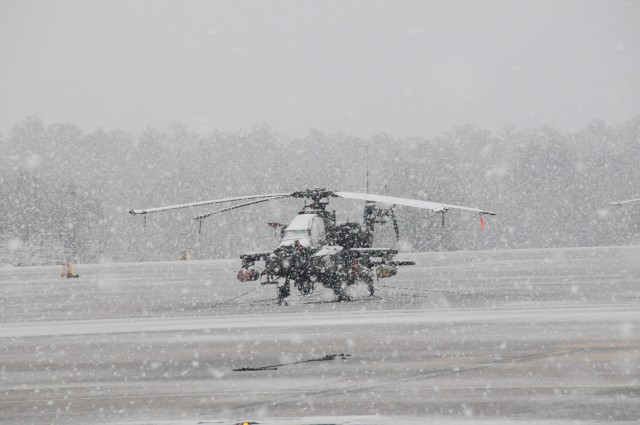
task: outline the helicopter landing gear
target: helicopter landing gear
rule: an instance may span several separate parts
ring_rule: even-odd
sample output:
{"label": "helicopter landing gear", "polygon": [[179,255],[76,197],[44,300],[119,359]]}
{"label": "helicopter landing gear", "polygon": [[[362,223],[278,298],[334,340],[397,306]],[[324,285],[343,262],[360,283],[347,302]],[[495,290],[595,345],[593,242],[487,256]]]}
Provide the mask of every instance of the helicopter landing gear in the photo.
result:
{"label": "helicopter landing gear", "polygon": [[286,279],[285,283],[282,286],[278,287],[278,304],[280,305],[282,304],[287,305],[286,298],[290,297],[290,288],[289,279]]}
{"label": "helicopter landing gear", "polygon": [[375,291],[373,282],[367,282],[367,284],[370,296],[374,296],[374,293]]}
{"label": "helicopter landing gear", "polygon": [[348,294],[347,291],[347,286],[346,282],[342,282],[338,285],[333,287],[334,293],[336,297],[336,301],[339,302],[346,302],[351,301],[351,299]]}
{"label": "helicopter landing gear", "polygon": [[373,296],[375,291],[374,284],[373,273],[369,270],[367,270],[367,273],[363,273],[362,275],[362,279],[367,286],[369,291],[369,296]]}
{"label": "helicopter landing gear", "polygon": [[296,282],[296,285],[300,292],[303,296],[307,296],[313,293],[314,291],[314,283],[310,280],[302,280],[304,281]]}

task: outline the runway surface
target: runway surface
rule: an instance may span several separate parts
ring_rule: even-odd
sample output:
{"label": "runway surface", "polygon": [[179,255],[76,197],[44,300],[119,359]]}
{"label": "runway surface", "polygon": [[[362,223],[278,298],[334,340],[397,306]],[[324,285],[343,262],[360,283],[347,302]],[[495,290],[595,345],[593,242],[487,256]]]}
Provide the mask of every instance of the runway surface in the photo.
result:
{"label": "runway surface", "polygon": [[309,297],[292,296],[287,307],[275,305],[276,287],[236,281],[239,260],[76,265],[80,279],[60,279],[61,267],[0,268],[0,423],[131,423],[230,424],[245,420],[263,424],[491,423],[603,423],[640,421],[640,247],[585,248],[404,254],[403,258],[416,260],[417,266],[402,268],[397,277],[377,281],[375,297],[369,297],[365,285],[352,289],[353,303],[334,303],[332,293],[322,287]]}

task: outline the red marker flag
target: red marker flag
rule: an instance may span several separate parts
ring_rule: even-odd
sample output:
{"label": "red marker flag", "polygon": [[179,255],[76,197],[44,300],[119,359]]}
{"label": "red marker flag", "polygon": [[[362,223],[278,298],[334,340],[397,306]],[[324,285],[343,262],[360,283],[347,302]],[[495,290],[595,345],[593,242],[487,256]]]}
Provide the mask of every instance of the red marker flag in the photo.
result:
{"label": "red marker flag", "polygon": [[483,214],[481,214],[483,213],[479,214],[480,218],[480,226],[481,230],[484,230],[485,226],[484,220],[483,218]]}

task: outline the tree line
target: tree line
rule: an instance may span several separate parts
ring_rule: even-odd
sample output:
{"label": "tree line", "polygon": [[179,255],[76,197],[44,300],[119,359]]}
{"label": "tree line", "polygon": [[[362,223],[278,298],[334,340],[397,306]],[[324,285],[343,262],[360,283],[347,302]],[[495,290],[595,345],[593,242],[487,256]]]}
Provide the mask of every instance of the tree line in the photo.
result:
{"label": "tree line", "polygon": [[[397,243],[391,225],[381,229],[376,236],[376,245],[396,246],[405,251],[501,249],[634,244],[640,240],[640,207],[631,205],[621,208],[607,206],[607,201],[640,197],[640,116],[614,127],[598,120],[575,132],[564,133],[550,126],[520,130],[507,125],[497,133],[463,125],[432,139],[378,134],[368,138],[312,130],[304,138],[290,138],[261,123],[244,132],[197,134],[176,121],[161,130],[149,128],[137,136],[120,130],[84,132],[73,124],[45,124],[39,117],[25,117],[0,142],[0,263],[33,264],[62,261],[62,256],[81,262],[174,260],[185,249],[192,258],[230,258],[246,251],[272,249],[278,237],[266,222],[288,222],[302,205],[300,200],[277,200],[217,215],[205,221],[200,234],[192,217],[217,207],[149,215],[147,219],[129,216],[127,210],[242,195],[283,192],[319,187],[335,190],[365,192],[368,149],[370,192],[482,208],[499,213],[485,218],[486,228],[481,231],[476,214],[454,211],[441,214],[401,207],[396,209],[402,238]],[[340,221],[362,221],[362,202],[337,200],[333,203]]]}

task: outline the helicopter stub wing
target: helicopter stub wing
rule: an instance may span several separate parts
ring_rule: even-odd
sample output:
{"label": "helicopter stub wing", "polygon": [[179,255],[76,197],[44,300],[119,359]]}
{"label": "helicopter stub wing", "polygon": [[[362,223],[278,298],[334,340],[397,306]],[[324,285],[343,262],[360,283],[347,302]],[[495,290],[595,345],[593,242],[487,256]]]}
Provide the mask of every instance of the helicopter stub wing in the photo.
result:
{"label": "helicopter stub wing", "polygon": [[623,204],[625,204],[640,201],[640,198],[636,198],[636,199],[627,200],[614,202],[610,202],[607,204],[615,206],[620,206]]}
{"label": "helicopter stub wing", "polygon": [[350,248],[349,253],[351,258],[356,258],[374,262],[374,263],[379,264],[389,261],[398,253],[398,249],[384,248]]}
{"label": "helicopter stub wing", "polygon": [[349,251],[357,256],[385,257],[392,256],[398,254],[398,250],[389,248],[350,248]]}
{"label": "helicopter stub wing", "polygon": [[495,215],[495,213],[483,209],[460,206],[413,199],[379,195],[371,194],[347,192],[334,192],[335,196],[347,199],[352,199],[368,201],[407,206],[412,207],[426,209],[436,212],[445,212],[449,209],[457,209],[480,213],[480,214]]}
{"label": "helicopter stub wing", "polygon": [[254,195],[237,197],[220,199],[205,201],[182,204],[153,208],[137,210],[133,209],[128,212],[132,215],[147,214],[157,212],[173,210],[220,203],[237,201],[261,199],[269,200],[282,198],[291,196],[291,193],[281,193],[277,194]]}
{"label": "helicopter stub wing", "polygon": [[240,255],[240,259],[244,261],[252,262],[257,261],[266,261],[269,256],[274,252],[272,251],[268,251],[264,252],[251,252],[243,254]]}

